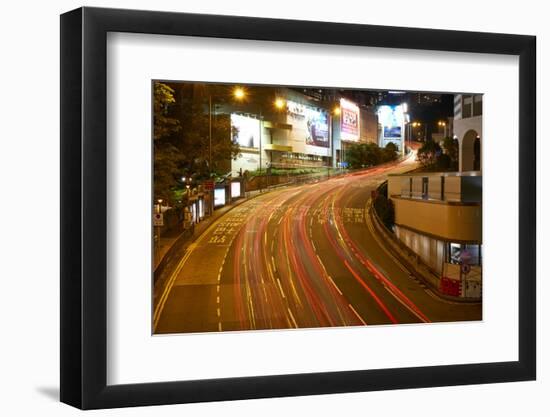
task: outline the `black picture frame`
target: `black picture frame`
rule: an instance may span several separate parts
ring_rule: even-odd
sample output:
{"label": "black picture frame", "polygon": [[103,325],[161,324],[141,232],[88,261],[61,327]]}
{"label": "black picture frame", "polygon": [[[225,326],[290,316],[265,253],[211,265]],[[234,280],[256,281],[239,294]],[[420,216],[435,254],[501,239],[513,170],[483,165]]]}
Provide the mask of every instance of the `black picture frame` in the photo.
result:
{"label": "black picture frame", "polygon": [[[536,38],[532,36],[288,20],[96,8],[85,7],[63,14],[61,18],[61,355],[61,401],[81,409],[90,409],[335,393],[533,380],[536,376],[536,71]],[[107,386],[107,303],[107,172],[106,49],[108,32],[121,32],[277,41],[514,55],[519,57],[519,243],[519,361],[489,363],[264,376]]]}

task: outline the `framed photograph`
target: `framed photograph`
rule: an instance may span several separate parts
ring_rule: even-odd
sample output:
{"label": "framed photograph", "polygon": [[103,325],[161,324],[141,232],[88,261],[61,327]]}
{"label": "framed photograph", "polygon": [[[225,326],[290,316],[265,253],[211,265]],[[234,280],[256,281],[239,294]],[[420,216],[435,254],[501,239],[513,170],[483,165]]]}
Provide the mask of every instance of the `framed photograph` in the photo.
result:
{"label": "framed photograph", "polygon": [[535,257],[536,239],[535,37],[531,36],[241,17],[93,8],[83,8],[61,15],[61,401],[82,409],[104,408],[532,380],[536,377]]}

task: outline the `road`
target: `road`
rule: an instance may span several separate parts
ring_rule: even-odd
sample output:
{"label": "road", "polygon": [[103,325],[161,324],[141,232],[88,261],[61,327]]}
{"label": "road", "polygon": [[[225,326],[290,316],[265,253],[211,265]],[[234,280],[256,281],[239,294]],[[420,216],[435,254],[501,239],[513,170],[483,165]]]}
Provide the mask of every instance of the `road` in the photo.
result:
{"label": "road", "polygon": [[403,172],[412,169],[413,157],[396,164],[314,183],[280,189],[262,194],[237,206],[213,224],[187,249],[173,275],[166,292],[161,298],[159,313],[154,319],[155,333],[175,333],[323,327],[476,320],[481,320],[481,304],[462,304],[441,299],[410,277],[409,272],[380,246],[365,218],[365,207],[372,191],[391,173]]}

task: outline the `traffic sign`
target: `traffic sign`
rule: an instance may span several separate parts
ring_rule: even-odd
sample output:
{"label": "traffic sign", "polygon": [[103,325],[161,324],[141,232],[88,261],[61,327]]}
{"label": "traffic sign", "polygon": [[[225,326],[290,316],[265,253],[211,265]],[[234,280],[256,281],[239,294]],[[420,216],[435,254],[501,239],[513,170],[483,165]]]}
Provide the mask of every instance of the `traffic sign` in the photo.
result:
{"label": "traffic sign", "polygon": [[163,214],[161,213],[155,213],[153,216],[153,225],[156,226],[160,227],[164,226],[163,218]]}

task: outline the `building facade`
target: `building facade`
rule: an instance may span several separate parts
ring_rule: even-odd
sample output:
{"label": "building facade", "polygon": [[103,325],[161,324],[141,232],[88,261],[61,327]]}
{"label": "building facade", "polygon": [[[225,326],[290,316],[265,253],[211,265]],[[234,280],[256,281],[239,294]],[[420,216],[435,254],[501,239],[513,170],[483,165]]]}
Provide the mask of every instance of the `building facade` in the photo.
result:
{"label": "building facade", "polygon": [[312,91],[307,90],[307,94],[291,89],[282,88],[277,93],[277,98],[271,103],[264,103],[264,111],[260,112],[258,106],[229,109],[232,128],[232,139],[238,143],[241,151],[239,156],[231,162],[231,174],[236,177],[246,171],[268,170],[272,168],[281,169],[310,169],[326,167],[338,168],[344,166],[342,162],[345,158],[345,149],[354,143],[367,142],[377,143],[377,116],[370,106],[360,106],[356,103],[342,97],[331,96],[329,102],[325,96],[315,96]]}
{"label": "building facade", "polygon": [[458,140],[459,144],[459,171],[481,171],[482,167],[482,128],[483,96],[480,94],[474,95],[458,94],[454,96],[454,111],[453,130],[454,138]]}
{"label": "building facade", "polygon": [[440,290],[448,295],[476,298],[481,298],[482,272],[482,195],[481,190],[482,178],[480,174],[448,173],[417,173],[413,174],[390,175],[388,181],[388,196],[393,201],[395,209],[395,222],[394,231],[398,239],[420,258],[419,259],[438,277]]}

